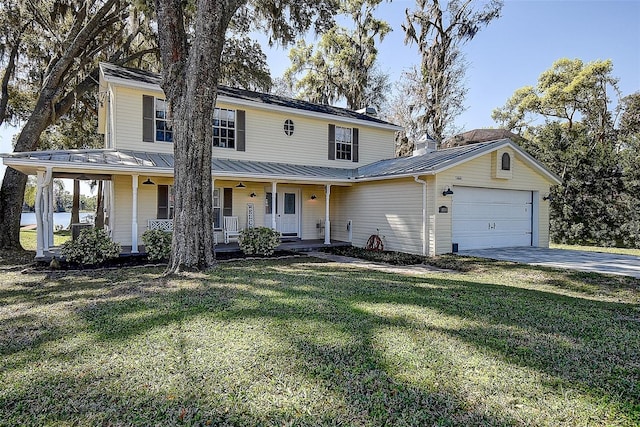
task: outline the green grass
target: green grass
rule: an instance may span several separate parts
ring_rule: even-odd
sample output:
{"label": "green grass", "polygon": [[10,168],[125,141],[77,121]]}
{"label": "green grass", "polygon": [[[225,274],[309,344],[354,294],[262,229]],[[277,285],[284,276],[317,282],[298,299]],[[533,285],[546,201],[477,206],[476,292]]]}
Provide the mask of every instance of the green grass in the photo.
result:
{"label": "green grass", "polygon": [[581,251],[600,252],[627,255],[640,256],[640,248],[627,248],[605,247],[590,246],[576,245],[556,244],[552,243],[549,248],[558,249],[577,250]]}
{"label": "green grass", "polygon": [[[35,251],[37,247],[37,242],[36,229],[30,230],[20,230],[20,242],[24,249],[30,251]],[[66,230],[54,232],[54,246],[58,246],[71,238],[70,231]]]}
{"label": "green grass", "polygon": [[637,426],[640,422],[640,280],[568,272],[496,262],[470,261],[470,273],[436,273],[418,276],[398,275],[317,261],[308,257],[288,260],[226,263],[207,274],[191,273],[172,278],[161,278],[161,269],[139,268],[70,272],[26,272],[4,265],[0,281],[0,425],[310,425],[415,425]]}

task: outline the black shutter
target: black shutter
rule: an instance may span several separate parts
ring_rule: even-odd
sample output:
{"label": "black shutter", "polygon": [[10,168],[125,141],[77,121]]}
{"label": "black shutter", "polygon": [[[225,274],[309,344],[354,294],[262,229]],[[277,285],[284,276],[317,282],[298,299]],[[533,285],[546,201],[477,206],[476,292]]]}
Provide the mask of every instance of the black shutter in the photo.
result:
{"label": "black shutter", "polygon": [[245,110],[236,110],[236,140],[235,142],[237,151],[246,151],[245,138]]}
{"label": "black shutter", "polygon": [[335,125],[329,123],[328,128],[328,160],[335,160]]}
{"label": "black shutter", "polygon": [[359,162],[359,129],[354,127],[352,130],[352,161],[355,162]]}
{"label": "black shutter", "polygon": [[154,102],[154,97],[152,96],[143,95],[143,142],[155,142],[154,133],[155,133],[154,128],[154,109],[155,111]]}
{"label": "black shutter", "polygon": [[169,190],[168,192],[169,186],[167,185],[157,185],[157,219],[169,219],[169,211],[168,207],[169,201]]}
{"label": "black shutter", "polygon": [[232,206],[233,194],[232,196],[233,189],[231,188],[224,188],[223,197],[223,216],[232,216],[233,211]]}

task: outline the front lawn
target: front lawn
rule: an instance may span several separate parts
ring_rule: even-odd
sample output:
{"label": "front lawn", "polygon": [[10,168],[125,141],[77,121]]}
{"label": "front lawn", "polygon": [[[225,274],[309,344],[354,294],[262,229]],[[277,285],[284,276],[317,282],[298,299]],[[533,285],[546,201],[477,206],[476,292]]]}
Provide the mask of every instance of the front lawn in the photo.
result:
{"label": "front lawn", "polygon": [[192,273],[169,279],[161,278],[161,267],[50,273],[42,272],[20,273],[21,267],[3,266],[0,283],[0,425],[320,425],[393,426],[458,425],[637,426],[640,422],[640,280],[474,260],[470,273],[436,273],[419,276],[405,276],[322,262],[309,257],[286,260],[226,263],[207,274]]}
{"label": "front lawn", "polygon": [[581,251],[598,252],[610,253],[626,255],[640,256],[640,248],[627,248],[605,247],[592,246],[576,245],[558,244],[552,243],[549,248],[556,249],[577,250]]}

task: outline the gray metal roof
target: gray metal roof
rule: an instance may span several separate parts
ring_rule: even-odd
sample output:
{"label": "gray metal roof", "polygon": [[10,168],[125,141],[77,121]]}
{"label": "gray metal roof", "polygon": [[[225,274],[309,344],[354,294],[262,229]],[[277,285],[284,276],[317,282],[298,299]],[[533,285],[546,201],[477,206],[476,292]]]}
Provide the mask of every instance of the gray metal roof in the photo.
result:
{"label": "gray metal roof", "polygon": [[490,150],[492,147],[504,144],[507,140],[499,140],[486,143],[480,143],[464,146],[428,152],[422,155],[389,159],[383,160],[358,168],[356,178],[363,178],[431,173],[443,168],[450,164],[458,163],[465,159]]}
{"label": "gray metal roof", "polygon": [[[218,95],[259,103],[332,115],[339,117],[362,120],[373,123],[395,126],[394,124],[385,121],[371,115],[358,113],[355,111],[329,105],[318,104],[296,99],[281,96],[225,86],[220,84],[218,87]],[[107,79],[110,77],[129,80],[158,86],[158,90],[161,90],[161,76],[155,73],[119,66],[108,63],[101,63],[101,68],[103,73]]]}
{"label": "gray metal roof", "polygon": [[[550,172],[514,143],[507,139],[480,143],[434,151],[418,156],[388,159],[356,168],[339,168],[282,163],[212,158],[212,172],[214,176],[235,176],[244,178],[279,177],[306,180],[316,179],[341,181],[391,178],[405,176],[433,174],[494,150],[505,145],[509,145],[534,167],[554,181],[560,182],[559,178]],[[46,166],[48,162],[69,166],[73,165],[72,169],[82,170],[85,166],[97,171],[114,171],[121,170],[128,173],[137,170],[143,173],[154,173],[153,168],[158,173],[172,173],[174,165],[174,154],[168,154],[108,149],[100,150],[79,150],[45,151],[0,154],[5,160],[6,165],[24,166],[28,164],[31,168],[39,166]]]}

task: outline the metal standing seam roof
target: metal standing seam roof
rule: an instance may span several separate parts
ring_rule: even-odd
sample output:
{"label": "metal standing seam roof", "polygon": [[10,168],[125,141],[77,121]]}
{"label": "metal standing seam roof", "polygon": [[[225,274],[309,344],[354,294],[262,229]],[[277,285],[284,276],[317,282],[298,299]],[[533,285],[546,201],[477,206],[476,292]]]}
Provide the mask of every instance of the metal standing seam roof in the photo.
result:
{"label": "metal standing seam roof", "polygon": [[[398,126],[373,116],[360,113],[344,108],[321,104],[265,93],[219,85],[218,88],[218,95],[226,96],[232,98],[264,104],[332,115],[339,117],[362,120],[367,122],[385,125]],[[154,73],[115,65],[108,63],[101,63],[100,66],[104,75],[107,79],[110,77],[148,84],[155,85],[161,90],[161,75]]]}
{"label": "metal standing seam roof", "polygon": [[[490,152],[499,147],[508,144],[521,153],[531,162],[547,173],[549,177],[559,182],[559,179],[508,139],[474,144],[429,152],[418,156],[397,158],[382,160],[356,168],[339,168],[271,162],[266,162],[212,158],[212,173],[260,178],[277,176],[304,179],[365,180],[375,178],[392,178],[402,176],[430,174],[483,154]],[[101,165],[112,169],[124,168],[128,171],[132,168],[143,168],[152,173],[149,169],[161,169],[164,174],[174,168],[174,156],[170,154],[142,152],[123,150],[106,149],[102,150],[80,150],[23,152],[0,155],[6,159],[5,163],[11,167],[12,159],[32,161],[41,167],[47,162],[74,164],[79,170],[86,164],[98,170]]]}
{"label": "metal standing seam roof", "polygon": [[507,140],[499,140],[485,143],[480,143],[458,147],[439,150],[428,152],[422,155],[383,160],[358,168],[356,178],[366,178],[431,173],[451,164],[460,162],[467,158],[489,151],[494,147],[511,141]]}

